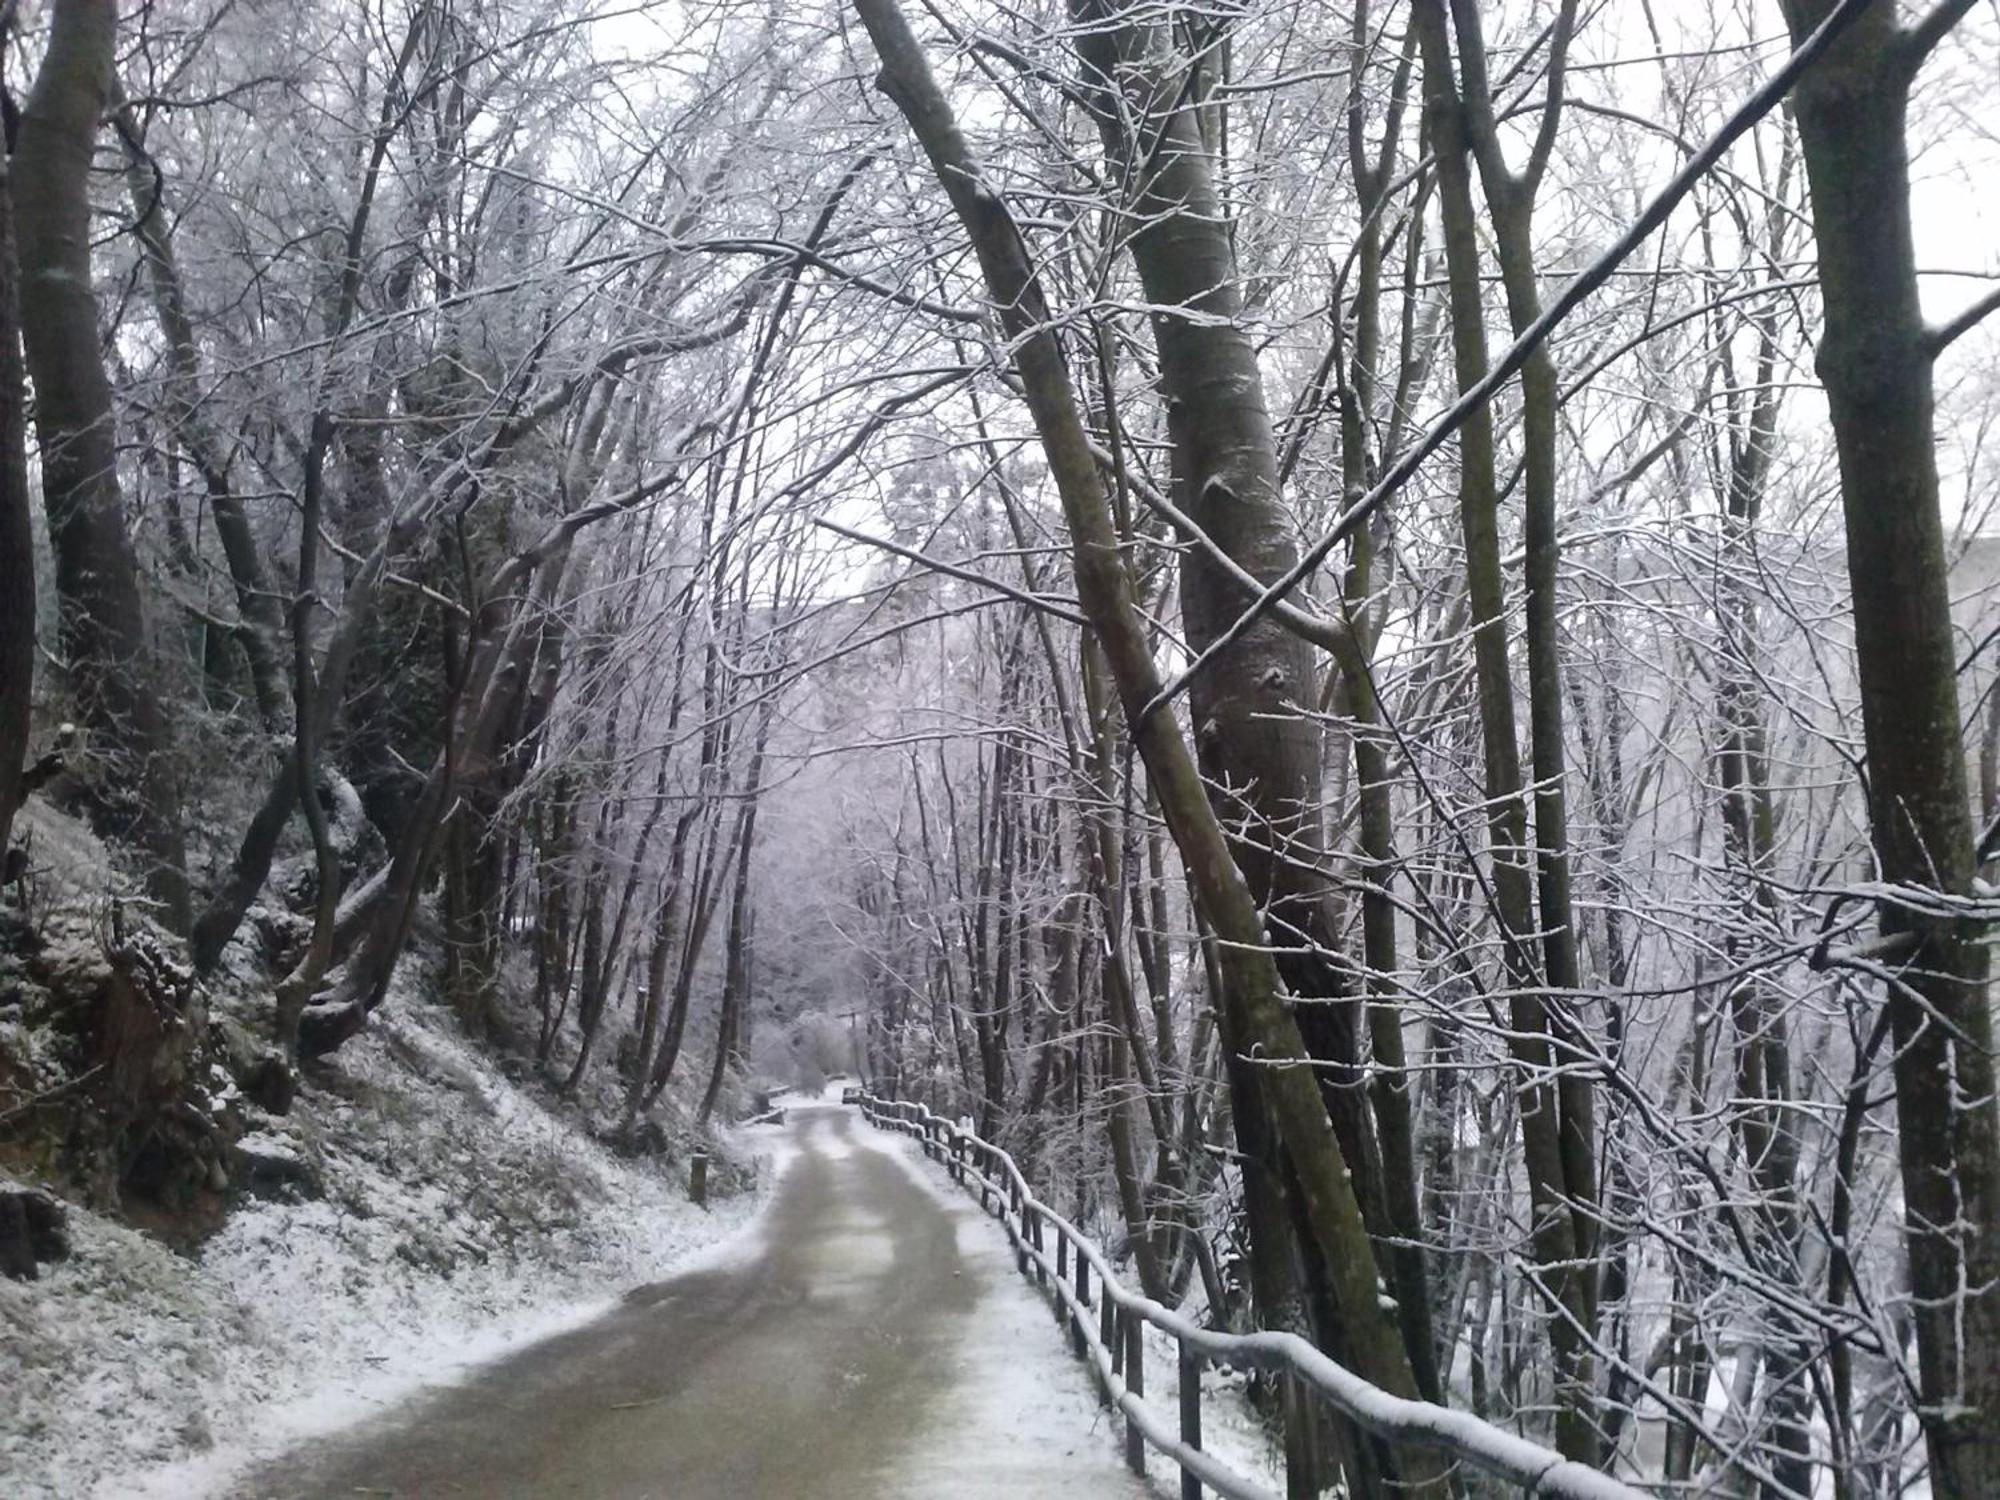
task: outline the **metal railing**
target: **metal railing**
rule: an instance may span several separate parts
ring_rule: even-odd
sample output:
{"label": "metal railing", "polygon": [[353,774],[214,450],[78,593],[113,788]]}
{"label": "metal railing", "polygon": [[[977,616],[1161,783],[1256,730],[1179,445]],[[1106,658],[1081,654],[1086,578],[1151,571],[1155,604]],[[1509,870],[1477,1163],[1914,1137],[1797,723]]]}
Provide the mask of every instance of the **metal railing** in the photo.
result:
{"label": "metal railing", "polygon": [[[1021,1273],[1044,1290],[1077,1355],[1093,1367],[1102,1398],[1125,1416],[1125,1462],[1143,1475],[1146,1445],[1180,1466],[1182,1500],[1199,1500],[1205,1486],[1226,1500],[1278,1500],[1269,1490],[1233,1470],[1202,1448],[1201,1373],[1204,1364],[1268,1372],[1284,1383],[1287,1402],[1322,1400],[1359,1427],[1389,1442],[1429,1447],[1531,1496],[1559,1500],[1648,1500],[1641,1491],[1461,1411],[1393,1395],[1362,1379],[1295,1334],[1271,1331],[1235,1335],[1204,1328],[1119,1283],[1103,1253],[1069,1222],[1033,1196],[1022,1173],[1008,1153],[918,1104],[851,1090],[843,1098],[858,1105],[872,1125],[910,1135],[1005,1227]],[[1177,1425],[1145,1401],[1146,1323],[1170,1335],[1177,1346],[1179,1408]]]}

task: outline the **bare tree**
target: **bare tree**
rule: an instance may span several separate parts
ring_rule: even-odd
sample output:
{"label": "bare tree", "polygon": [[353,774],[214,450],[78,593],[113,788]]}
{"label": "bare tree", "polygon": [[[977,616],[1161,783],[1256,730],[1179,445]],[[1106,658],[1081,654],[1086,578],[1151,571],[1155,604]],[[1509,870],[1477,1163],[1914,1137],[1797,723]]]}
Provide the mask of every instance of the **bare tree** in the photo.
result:
{"label": "bare tree", "polygon": [[[2000,1123],[1986,949],[1974,903],[1978,859],[1966,776],[1937,471],[1933,361],[1962,325],[1936,332],[1925,325],[1918,298],[1906,125],[1912,87],[1928,55],[1972,6],[1949,0],[1904,29],[1890,6],[1875,6],[1848,27],[1823,66],[1802,82],[1797,101],[1798,130],[1810,185],[1825,317],[1818,358],[1838,451],[1868,773],[1869,819],[1881,885],[1866,898],[1876,903],[1889,964],[1887,1006],[1894,1037],[1900,1154],[1918,1354],[1920,1407],[1935,1494],[1955,1500],[1981,1493],[2000,1470]],[[1788,0],[1784,12],[1797,38],[1828,22],[1835,8],[1819,0]]]}
{"label": "bare tree", "polygon": [[[11,827],[23,795],[22,773],[32,731],[31,711],[36,645],[36,600],[32,502],[26,456],[27,384],[20,343],[21,312],[10,150],[8,162],[0,162],[0,884],[4,884],[11,846]],[[7,16],[0,13],[0,39],[4,39]]]}
{"label": "bare tree", "polygon": [[13,173],[21,274],[22,337],[35,392],[36,425],[62,621],[61,641],[81,716],[111,761],[101,799],[112,826],[128,832],[145,865],[146,886],[169,926],[183,931],[190,920],[180,787],[134,546],[125,524],[111,389],[104,363],[92,265],[89,186],[92,153],[112,92],[118,16],[115,0],[87,0],[55,8],[46,52],[21,116]]}

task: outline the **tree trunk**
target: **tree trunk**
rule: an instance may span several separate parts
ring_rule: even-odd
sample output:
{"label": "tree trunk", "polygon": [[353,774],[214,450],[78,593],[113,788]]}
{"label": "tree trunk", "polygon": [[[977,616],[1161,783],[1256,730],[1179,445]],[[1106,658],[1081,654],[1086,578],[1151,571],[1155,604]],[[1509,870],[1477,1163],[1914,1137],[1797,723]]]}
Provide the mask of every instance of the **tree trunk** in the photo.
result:
{"label": "tree trunk", "polygon": [[[1081,53],[1107,155],[1131,181],[1122,209],[1136,226],[1127,239],[1146,293],[1168,410],[1176,489],[1199,528],[1249,575],[1268,584],[1297,561],[1292,520],[1282,505],[1278,457],[1254,343],[1241,321],[1242,301],[1230,225],[1210,169],[1208,145],[1165,25],[1109,0],[1075,0]],[[1324,1099],[1373,1235],[1396,1233],[1384,1190],[1380,1149],[1361,1082],[1360,1007],[1330,957],[1338,946],[1323,875],[1318,822],[1322,785],[1317,727],[1297,706],[1315,701],[1317,669],[1308,643],[1275,618],[1265,618],[1232,644],[1192,685],[1198,761],[1232,838],[1232,853],[1281,948],[1278,961],[1299,1028],[1319,1067]],[[1244,604],[1241,586],[1221,564],[1194,548],[1183,558],[1181,592],[1188,643],[1200,653],[1227,630]],[[1440,1395],[1430,1333],[1414,1308],[1407,1352],[1424,1395]],[[1384,1279],[1404,1280],[1397,1263],[1418,1257],[1414,1245],[1402,1255],[1383,1248]]]}
{"label": "tree trunk", "polygon": [[[1911,85],[1934,35],[1899,30],[1895,7],[1884,4],[1867,11],[1799,84],[1794,107],[1811,189],[1825,315],[1817,366],[1828,400],[1839,460],[1867,763],[1871,835],[1881,880],[1910,890],[1914,899],[1880,901],[1882,933],[1907,944],[1902,971],[1886,997],[1894,1038],[1900,1155],[1923,1427],[1937,1500],[1989,1496],[2000,1467],[2000,1103],[1996,1097],[1987,954],[1981,924],[1939,908],[1973,896],[1977,870],[1956,688],[1956,664],[1935,452],[1933,350],[1919,304],[1911,222],[1906,113]],[[1785,0],[1794,38],[1806,36],[1831,10],[1831,0]],[[1941,22],[1969,7],[1946,5],[1935,13]]]}
{"label": "tree trunk", "polygon": [[768,703],[760,718],[743,794],[745,801],[739,818],[735,873],[725,947],[725,976],[714,1065],[698,1114],[698,1124],[705,1126],[714,1112],[730,1062],[740,1059],[740,1045],[746,1031],[742,1018],[752,999],[749,993],[750,879],[765,755],[773,716]]}
{"label": "tree trunk", "polygon": [[27,388],[20,338],[20,303],[10,164],[0,152],[0,886],[4,886],[12,823],[22,798],[21,775],[29,743],[36,640],[36,589],[26,445]]}
{"label": "tree trunk", "polygon": [[157,165],[143,148],[133,110],[120,101],[115,123],[125,155],[127,191],[134,212],[134,229],[149,276],[155,312],[166,347],[166,407],[177,440],[185,448],[202,480],[238,603],[237,635],[247,662],[260,715],[268,733],[282,733],[290,718],[279,644],[284,634],[284,613],[278,593],[273,590],[248,517],[232,487],[227,447],[201,414],[201,359],[173,241],[164,184]]}
{"label": "tree trunk", "polygon": [[47,53],[22,112],[15,158],[23,333],[27,368],[33,378],[44,490],[61,612],[61,635],[80,715],[111,761],[103,801],[108,827],[128,836],[146,863],[146,887],[168,927],[185,932],[189,918],[180,791],[159,676],[146,626],[137,558],[123,515],[110,385],[102,356],[98,303],[92,286],[89,185],[94,142],[110,96],[117,27],[116,0],[72,0],[53,9]]}
{"label": "tree trunk", "polygon": [[308,1057],[324,1056],[358,1033],[382,998],[406,942],[418,900],[438,846],[438,836],[451,809],[461,777],[482,778],[507,736],[518,726],[543,634],[553,626],[549,614],[566,572],[571,550],[565,539],[530,565],[534,579],[523,598],[509,598],[513,588],[525,585],[514,563],[501,568],[488,583],[489,608],[466,648],[470,658],[458,700],[452,711],[447,747],[432,770],[388,870],[382,899],[330,1003],[304,1011],[299,1031],[299,1050]]}
{"label": "tree trunk", "polygon": [[[1417,1395],[1398,1327],[1380,1305],[1373,1252],[1342,1150],[1330,1127],[1305,1047],[1285,1002],[1283,982],[1265,942],[1263,919],[1171,715],[1146,711],[1161,685],[1100,476],[1033,264],[1005,203],[984,179],[895,0],[856,0],[856,7],[883,63],[879,84],[906,117],[971,240],[1013,351],[1013,362],[1063,504],[1079,598],[1103,647],[1131,732],[1217,941],[1224,985],[1218,1000],[1224,1043],[1237,1057],[1254,1057],[1255,1086],[1237,1099],[1239,1108],[1261,1097],[1292,1166],[1303,1219],[1328,1277],[1328,1287],[1353,1367],[1367,1379],[1401,1395]],[[1416,1487],[1443,1483],[1443,1469],[1433,1454],[1398,1449],[1399,1476]]]}
{"label": "tree trunk", "polygon": [[[1561,1107],[1538,951],[1532,865],[1505,619],[1505,593],[1498,534],[1498,498],[1491,413],[1483,407],[1466,420],[1460,432],[1459,504],[1472,616],[1491,859],[1490,891],[1512,991],[1510,1049],[1515,1059],[1523,1156],[1531,1192],[1537,1279],[1557,1305],[1548,1320],[1558,1395],[1556,1445],[1566,1456],[1587,1463],[1597,1458],[1598,1437],[1591,1413],[1594,1391],[1589,1283],[1579,1259],[1575,1213],[1589,1202],[1566,1181]],[[1427,126],[1436,166],[1443,225],[1457,384],[1462,393],[1485,377],[1488,367],[1477,225],[1473,209],[1465,113],[1451,59],[1444,0],[1417,0],[1413,14],[1422,52]]]}

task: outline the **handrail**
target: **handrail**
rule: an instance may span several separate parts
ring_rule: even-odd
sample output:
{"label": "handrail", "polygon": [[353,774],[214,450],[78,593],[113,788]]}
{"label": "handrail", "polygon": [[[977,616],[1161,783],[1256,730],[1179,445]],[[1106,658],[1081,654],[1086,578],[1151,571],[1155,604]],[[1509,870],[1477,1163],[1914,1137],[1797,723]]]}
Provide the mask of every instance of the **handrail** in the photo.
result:
{"label": "handrail", "polygon": [[[1226,1500],[1276,1500],[1272,1494],[1200,1449],[1199,1371],[1202,1362],[1277,1373],[1304,1393],[1320,1396],[1356,1425],[1388,1441],[1428,1446],[1545,1500],[1647,1500],[1642,1491],[1462,1411],[1393,1395],[1339,1365],[1304,1338],[1280,1330],[1233,1334],[1207,1329],[1119,1282],[1108,1259],[1082,1232],[1033,1195],[1022,1171],[1007,1152],[914,1102],[887,1100],[856,1089],[848,1093],[872,1125],[909,1134],[990,1212],[994,1198],[1021,1271],[1051,1291],[1055,1318],[1067,1326],[1075,1352],[1095,1369],[1102,1398],[1126,1415],[1126,1463],[1142,1474],[1146,1444],[1181,1466],[1183,1500],[1199,1500],[1204,1484]],[[1172,1335],[1179,1350],[1181,1419],[1178,1433],[1144,1398],[1144,1322]],[[1057,1236],[1053,1258],[1044,1243],[1044,1224]]]}

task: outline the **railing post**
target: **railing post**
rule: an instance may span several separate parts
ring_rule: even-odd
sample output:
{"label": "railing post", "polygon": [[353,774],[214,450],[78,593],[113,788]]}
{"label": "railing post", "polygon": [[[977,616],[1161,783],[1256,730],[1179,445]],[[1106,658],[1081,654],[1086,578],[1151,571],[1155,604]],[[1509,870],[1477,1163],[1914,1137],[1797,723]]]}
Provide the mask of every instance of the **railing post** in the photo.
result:
{"label": "railing post", "polygon": [[1286,1370],[1280,1375],[1285,1457],[1286,1489],[1287,1500],[1315,1500],[1320,1491],[1319,1477],[1321,1468],[1312,1407],[1302,1381],[1292,1370]]}
{"label": "railing post", "polygon": [[[1038,1210],[1031,1210],[1032,1243],[1036,1252],[1043,1252],[1045,1248],[1042,1230],[1042,1216]],[[1038,1253],[1035,1262],[1035,1271],[1038,1284],[1046,1289],[1048,1281],[1047,1266]]]}
{"label": "railing post", "polygon": [[1086,1354],[1087,1337],[1085,1328],[1084,1311],[1089,1308],[1091,1300],[1091,1289],[1089,1275],[1089,1262],[1084,1252],[1083,1246],[1080,1241],[1076,1249],[1074,1283],[1078,1310],[1072,1324],[1072,1333],[1075,1352],[1080,1359]]}
{"label": "railing post", "polygon": [[1099,1306],[1100,1319],[1099,1338],[1109,1355],[1112,1375],[1121,1375],[1123,1367],[1123,1340],[1118,1336],[1117,1309],[1113,1300],[1107,1292],[1100,1295]]}
{"label": "railing post", "polygon": [[[1184,1340],[1179,1343],[1178,1358],[1178,1375],[1181,1441],[1189,1448],[1201,1450],[1201,1414],[1200,1359]],[[1202,1488],[1200,1480],[1192,1470],[1183,1465],[1181,1479],[1181,1500],[1201,1500]]]}
{"label": "railing post", "polygon": [[1074,1251],[1076,1308],[1070,1320],[1070,1332],[1074,1355],[1080,1359],[1087,1357],[1087,1341],[1085,1311],[1089,1305],[1088,1262],[1080,1239]]}
{"label": "railing post", "polygon": [[1073,1317],[1063,1294],[1064,1285],[1068,1280],[1068,1263],[1070,1247],[1069,1235],[1059,1227],[1056,1231],[1056,1275],[1057,1294],[1051,1301],[1058,1326],[1069,1330]]}
{"label": "railing post", "polygon": [[[1124,1379],[1127,1390],[1137,1401],[1144,1398],[1144,1379],[1143,1320],[1134,1310],[1126,1309],[1124,1313],[1125,1370]],[[1135,1417],[1128,1412],[1126,1426],[1126,1462],[1131,1471],[1140,1476],[1145,1474],[1143,1434]]]}

